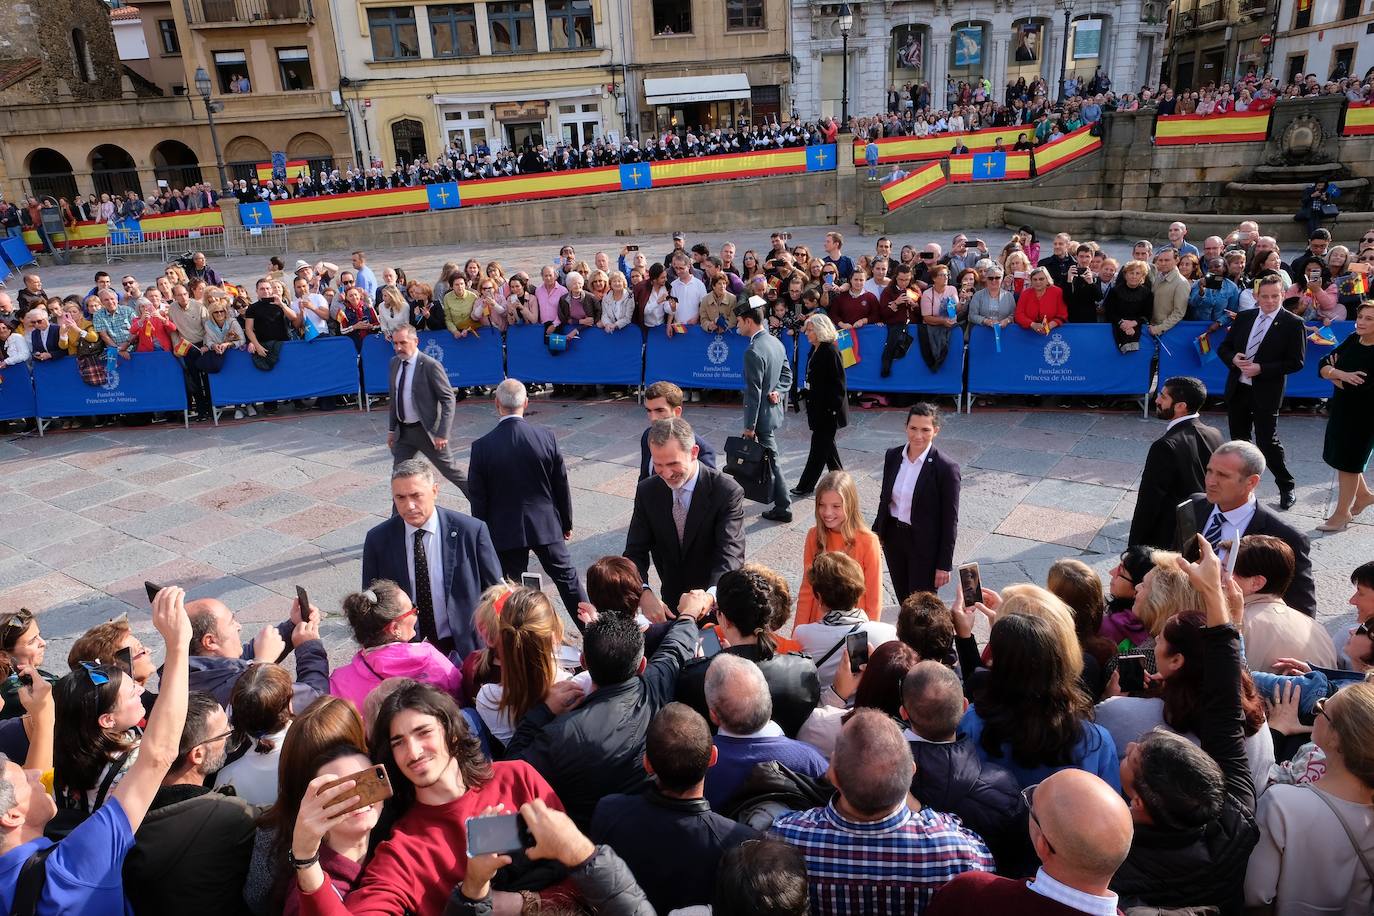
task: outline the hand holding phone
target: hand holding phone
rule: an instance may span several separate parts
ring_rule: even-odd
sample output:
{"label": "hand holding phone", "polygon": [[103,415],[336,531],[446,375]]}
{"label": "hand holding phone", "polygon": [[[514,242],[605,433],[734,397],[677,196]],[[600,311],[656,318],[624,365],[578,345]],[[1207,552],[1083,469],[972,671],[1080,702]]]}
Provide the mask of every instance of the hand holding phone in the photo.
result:
{"label": "hand holding phone", "polygon": [[858,674],[869,661],[869,641],[867,631],[860,630],[856,632],[850,633],[845,636],[845,648],[849,658],[851,673]]}
{"label": "hand holding phone", "polygon": [[467,854],[469,858],[484,855],[513,853],[534,846],[535,842],[520,813],[467,818],[465,822],[467,837]]}
{"label": "hand holding phone", "polygon": [[718,654],[722,648],[722,644],[720,640],[719,635],[715,627],[711,627],[702,631],[700,641],[701,653],[703,658],[711,658]]}
{"label": "hand holding phone", "polygon": [[982,590],[980,573],[978,564],[976,562],[961,565],[958,570],[961,592],[965,606],[971,608],[976,604],[982,601]]}
{"label": "hand holding phone", "polygon": [[1191,561],[1197,561],[1199,554],[1199,549],[1196,545],[1196,539],[1199,532],[1196,514],[1194,510],[1192,500],[1186,500],[1177,504],[1175,511],[1175,546],[1177,551]]}
{"label": "hand holding phone", "polygon": [[1135,655],[1125,655],[1117,657],[1117,666],[1120,688],[1123,693],[1130,694],[1136,694],[1143,693],[1145,689],[1145,660],[1143,656]]}
{"label": "hand holding phone", "polygon": [[162,590],[164,586],[145,580],[145,589],[149,602],[152,603],[158,592]]}
{"label": "hand holding phone", "polygon": [[352,798],[348,806],[332,813],[334,815],[349,813],[370,805],[379,803],[392,797],[393,792],[385,766],[379,764],[326,784],[319,789],[321,794],[350,780],[355,783],[354,791],[340,798]]}
{"label": "hand holding phone", "polygon": [[538,573],[527,573],[521,573],[521,587],[542,591],[543,586],[542,581],[542,576]]}

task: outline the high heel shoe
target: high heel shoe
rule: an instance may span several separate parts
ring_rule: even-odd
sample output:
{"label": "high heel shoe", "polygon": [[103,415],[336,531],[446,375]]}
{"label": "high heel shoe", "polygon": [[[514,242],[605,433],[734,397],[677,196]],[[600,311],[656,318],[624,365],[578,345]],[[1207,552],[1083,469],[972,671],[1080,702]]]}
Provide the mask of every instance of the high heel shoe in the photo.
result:
{"label": "high heel shoe", "polygon": [[1341,532],[1347,529],[1351,523],[1350,519],[1337,522],[1334,517],[1316,526],[1316,530],[1329,533]]}

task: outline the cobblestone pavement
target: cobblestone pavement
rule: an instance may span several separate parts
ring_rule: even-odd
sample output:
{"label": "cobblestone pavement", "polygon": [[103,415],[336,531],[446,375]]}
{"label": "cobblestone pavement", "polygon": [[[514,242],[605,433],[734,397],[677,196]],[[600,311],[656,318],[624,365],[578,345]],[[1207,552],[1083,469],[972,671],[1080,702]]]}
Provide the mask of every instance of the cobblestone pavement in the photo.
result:
{"label": "cobblestone pavement", "polygon": [[[142,582],[182,583],[194,597],[216,596],[236,611],[248,631],[284,617],[298,583],[331,615],[323,628],[335,664],[350,658],[353,650],[339,600],[358,585],[363,534],[389,513],[384,412],[296,413],[285,404],[280,417],[192,427],[106,428],[0,440],[0,611],[29,607],[40,614],[51,669],[64,672],[69,641],[91,624],[127,612],[141,638],[155,642]],[[1123,547],[1146,447],[1165,426],[1136,414],[1058,410],[976,409],[972,415],[948,416],[937,444],[964,467],[957,562],[979,561],[985,583],[994,588],[1025,580],[1041,582],[1054,559],[1077,555],[1104,573]],[[621,552],[632,505],[643,416],[633,400],[556,401],[539,396],[532,401],[530,419],[555,429],[567,460],[574,497],[573,559],[582,569],[599,556]],[[1313,538],[1313,557],[1322,621],[1331,628],[1350,619],[1348,572],[1374,555],[1374,516],[1343,533]],[[1333,494],[1334,474],[1319,458],[1325,419],[1305,415],[1284,417],[1279,425],[1301,488],[1289,519],[1307,531],[1322,519]],[[884,449],[902,442],[902,410],[857,411],[839,440],[844,464],[857,476],[865,517],[873,517]],[[794,524],[776,526],[757,517],[764,506],[747,504],[747,557],[778,569],[796,585],[813,503],[798,502]],[[688,406],[687,418],[718,446],[740,426],[736,402]],[[453,442],[462,453],[496,422],[486,399],[469,399],[459,405]],[[781,437],[784,473],[794,483],[805,457],[808,432],[803,418],[791,414]],[[465,509],[463,499],[445,483],[443,504]],[[1272,505],[1277,491],[1267,477],[1259,496]]]}

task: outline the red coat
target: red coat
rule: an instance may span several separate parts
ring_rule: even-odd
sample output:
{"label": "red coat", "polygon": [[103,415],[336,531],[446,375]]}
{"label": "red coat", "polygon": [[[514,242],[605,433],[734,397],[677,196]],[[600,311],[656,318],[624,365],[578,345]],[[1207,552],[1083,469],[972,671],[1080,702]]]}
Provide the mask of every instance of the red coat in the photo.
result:
{"label": "red coat", "polygon": [[1015,320],[1018,325],[1029,330],[1034,322],[1049,320],[1062,324],[1067,322],[1068,314],[1062,291],[1058,286],[1051,285],[1038,297],[1033,287],[1028,287],[1020,294],[1015,311]]}
{"label": "red coat", "polygon": [[129,341],[134,344],[135,352],[151,352],[157,349],[170,353],[173,349],[172,336],[175,327],[171,321],[156,315],[146,319],[138,318],[131,321]]}

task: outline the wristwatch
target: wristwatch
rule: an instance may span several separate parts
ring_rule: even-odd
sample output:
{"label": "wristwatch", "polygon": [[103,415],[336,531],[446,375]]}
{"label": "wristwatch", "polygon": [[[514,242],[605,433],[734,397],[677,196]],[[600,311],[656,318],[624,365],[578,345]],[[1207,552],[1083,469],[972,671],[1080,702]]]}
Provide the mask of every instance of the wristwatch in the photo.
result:
{"label": "wristwatch", "polygon": [[320,852],[318,849],[314,855],[306,859],[299,859],[294,856],[294,851],[288,847],[288,862],[293,868],[298,870],[308,868],[318,863],[320,856]]}

